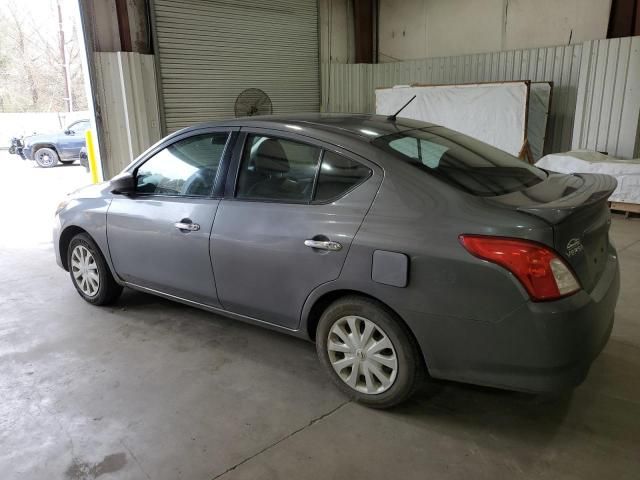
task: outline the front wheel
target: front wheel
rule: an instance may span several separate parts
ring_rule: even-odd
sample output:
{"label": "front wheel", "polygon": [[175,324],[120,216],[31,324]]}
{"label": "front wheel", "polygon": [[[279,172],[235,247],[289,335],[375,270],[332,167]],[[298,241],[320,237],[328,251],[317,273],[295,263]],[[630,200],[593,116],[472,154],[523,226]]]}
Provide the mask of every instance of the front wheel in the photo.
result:
{"label": "front wheel", "polygon": [[316,347],[319,358],[336,385],[351,398],[359,402],[375,408],[388,408],[408,399],[423,380],[425,371],[422,355],[416,342],[409,330],[396,316],[377,301],[365,297],[349,296],[335,302],[326,309],[319,322],[316,334]]}
{"label": "front wheel", "polygon": [[39,166],[45,168],[49,168],[54,166],[58,163],[59,157],[56,151],[50,148],[44,147],[38,149],[34,154],[34,159]]}
{"label": "front wheel", "polygon": [[115,301],[122,291],[122,287],[114,279],[105,260],[98,247],[88,234],[82,233],[74,236],[69,245],[67,253],[67,263],[72,282],[80,295],[88,302],[95,305],[106,305]]}

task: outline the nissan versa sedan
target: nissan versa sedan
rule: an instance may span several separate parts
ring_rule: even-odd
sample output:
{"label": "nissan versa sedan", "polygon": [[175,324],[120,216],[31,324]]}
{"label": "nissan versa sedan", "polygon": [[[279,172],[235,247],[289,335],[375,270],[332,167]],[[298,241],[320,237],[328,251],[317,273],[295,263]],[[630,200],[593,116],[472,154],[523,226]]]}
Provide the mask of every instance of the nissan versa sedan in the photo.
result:
{"label": "nissan versa sedan", "polygon": [[552,392],[578,385],[610,336],[619,289],[619,270],[616,252],[609,238],[610,220],[607,199],[617,184],[609,175],[559,174],[538,169],[498,149],[440,126],[390,116],[312,114],[292,116],[253,117],[190,127],[170,135],[146,151],[113,180],[76,191],[57,207],[54,245],[58,264],[67,271],[80,296],[96,306],[116,301],[124,286],[314,341],[320,361],[339,388],[358,401],[381,409],[407,399],[424,378],[438,378],[529,392]]}

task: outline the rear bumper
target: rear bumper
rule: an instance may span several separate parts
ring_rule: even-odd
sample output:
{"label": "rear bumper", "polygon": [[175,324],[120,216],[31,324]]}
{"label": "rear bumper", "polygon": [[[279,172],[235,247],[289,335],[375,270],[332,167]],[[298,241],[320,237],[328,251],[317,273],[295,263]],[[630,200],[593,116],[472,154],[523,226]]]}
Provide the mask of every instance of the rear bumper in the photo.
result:
{"label": "rear bumper", "polygon": [[494,322],[486,322],[448,317],[427,320],[410,314],[407,320],[423,350],[430,374],[434,377],[515,390],[539,393],[555,392],[574,387],[584,380],[593,361],[606,345],[611,332],[620,283],[619,268],[616,252],[612,250],[607,259],[607,265],[596,286],[590,293],[581,291],[569,297],[552,302],[528,302],[505,317]]}

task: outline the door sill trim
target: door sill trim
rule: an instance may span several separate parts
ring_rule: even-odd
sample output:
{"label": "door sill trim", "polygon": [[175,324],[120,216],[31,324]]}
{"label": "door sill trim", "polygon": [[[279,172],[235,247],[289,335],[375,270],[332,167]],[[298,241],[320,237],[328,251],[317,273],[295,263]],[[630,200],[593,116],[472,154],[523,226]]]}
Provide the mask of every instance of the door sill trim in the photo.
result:
{"label": "door sill trim", "polygon": [[300,330],[286,327],[262,320],[236,313],[217,307],[191,300],[185,298],[133,283],[124,281],[124,285],[132,289],[148,293],[191,306],[198,308],[230,318],[239,320],[248,323],[279,331],[283,331],[292,334],[299,334]]}

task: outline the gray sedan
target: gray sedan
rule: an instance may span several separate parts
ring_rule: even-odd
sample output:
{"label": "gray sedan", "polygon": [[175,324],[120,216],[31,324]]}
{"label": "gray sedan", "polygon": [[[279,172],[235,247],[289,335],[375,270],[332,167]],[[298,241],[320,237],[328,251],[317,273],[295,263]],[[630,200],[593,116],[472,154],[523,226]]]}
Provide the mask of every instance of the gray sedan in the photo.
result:
{"label": "gray sedan", "polygon": [[54,241],[57,263],[67,271],[80,296],[96,306],[115,302],[124,286],[314,341],[320,360],[338,387],[351,397],[373,407],[389,407],[406,399],[424,379],[439,378],[531,392],[551,392],[580,384],[610,335],[619,288],[618,256],[609,239],[610,217],[607,202],[616,180],[604,175],[566,175],[543,171],[490,146],[442,127],[406,119],[369,115],[310,114],[284,117],[256,117],[194,126],[172,134],[149,149],[111,181],[81,189],[64,200],[57,209]]}

